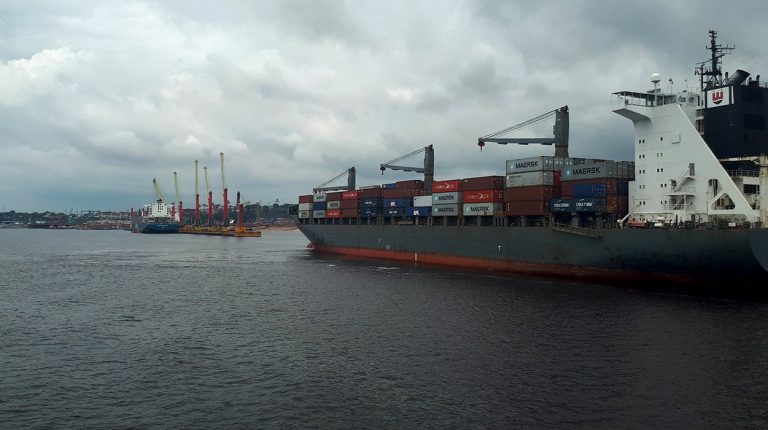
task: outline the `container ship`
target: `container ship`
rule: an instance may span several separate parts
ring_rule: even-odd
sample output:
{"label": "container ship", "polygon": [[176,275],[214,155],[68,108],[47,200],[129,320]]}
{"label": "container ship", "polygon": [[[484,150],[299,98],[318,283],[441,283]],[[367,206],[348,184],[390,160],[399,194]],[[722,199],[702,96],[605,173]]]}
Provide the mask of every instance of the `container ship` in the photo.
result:
{"label": "container ship", "polygon": [[721,73],[721,58],[734,48],[717,44],[716,32],[710,31],[711,60],[698,66],[699,90],[664,91],[659,88],[660,75],[651,75],[651,91],[620,91],[613,94],[614,111],[634,124],[634,159],[629,162],[568,157],[568,110],[566,106],[524,124],[550,116],[555,116],[554,137],[521,139],[499,137],[517,126],[477,139],[481,147],[487,143],[554,144],[555,155],[506,161],[505,175],[433,181],[433,147],[424,148],[424,168],[405,168],[390,161],[381,167],[424,173],[424,179],[356,188],[354,182],[354,167],[347,172],[349,183],[341,187],[316,187],[311,194],[300,196],[295,212],[297,225],[315,251],[413,262],[556,276],[635,281],[665,280],[719,282],[768,281],[768,141],[765,120],[768,109],[768,86],[741,69],[730,75]]}
{"label": "container ship", "polygon": [[171,233],[178,233],[180,226],[178,215],[173,206],[165,203],[161,200],[157,200],[155,203],[147,204],[132,218],[131,227],[131,231],[138,233],[164,234]]}

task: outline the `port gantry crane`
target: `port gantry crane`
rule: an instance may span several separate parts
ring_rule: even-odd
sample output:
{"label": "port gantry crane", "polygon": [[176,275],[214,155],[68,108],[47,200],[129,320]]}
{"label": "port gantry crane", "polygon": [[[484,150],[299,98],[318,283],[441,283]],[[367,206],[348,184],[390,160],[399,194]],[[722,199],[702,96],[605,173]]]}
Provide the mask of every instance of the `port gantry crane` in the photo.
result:
{"label": "port gantry crane", "polygon": [[[380,165],[380,168],[382,175],[386,169],[420,173],[424,173],[424,189],[430,194],[432,190],[432,185],[434,178],[434,150],[432,145],[427,146],[417,150],[398,158],[389,161]],[[415,156],[424,152],[424,162],[423,167],[412,167],[402,166],[394,164]]]}
{"label": "port gantry crane", "polygon": [[[507,128],[478,138],[478,145],[482,151],[485,143],[510,144],[519,144],[523,145],[536,144],[550,145],[554,144],[555,148],[555,157],[568,158],[569,119],[568,106],[564,106],[559,108],[545,113],[516,125]],[[498,137],[506,134],[538,123],[552,118],[553,115],[555,118],[555,123],[553,127],[553,137],[516,138],[510,137]]]}
{"label": "port gantry crane", "polygon": [[[356,171],[355,167],[350,167],[350,168],[342,172],[336,176],[329,180],[313,188],[313,192],[316,193],[328,191],[354,190],[356,186]],[[347,177],[347,185],[333,186],[327,186],[346,175]]]}

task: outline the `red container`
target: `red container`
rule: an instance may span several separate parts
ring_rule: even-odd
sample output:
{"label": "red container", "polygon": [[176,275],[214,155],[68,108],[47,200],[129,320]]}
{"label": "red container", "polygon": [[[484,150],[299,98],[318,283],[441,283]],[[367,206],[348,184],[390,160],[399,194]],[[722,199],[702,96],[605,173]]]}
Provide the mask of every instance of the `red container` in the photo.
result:
{"label": "red container", "polygon": [[331,192],[326,194],[326,201],[338,201],[342,200],[342,192]]}
{"label": "red container", "polygon": [[549,199],[545,200],[533,200],[509,202],[504,203],[505,211],[505,215],[510,216],[542,216],[548,214],[549,204]]}
{"label": "red container", "polygon": [[342,192],[342,200],[357,200],[358,198],[359,191],[355,190],[352,190],[348,191]]}
{"label": "red container", "polygon": [[510,202],[539,201],[539,200],[548,202],[550,199],[559,197],[559,193],[557,187],[550,185],[543,185],[539,186],[535,186],[511,188],[504,189],[504,202]]}
{"label": "red container", "polygon": [[355,200],[342,200],[341,203],[341,208],[342,210],[347,209],[357,209],[359,204],[359,200],[357,199],[353,199]]}
{"label": "red container", "polygon": [[405,198],[421,195],[425,195],[427,193],[421,189],[410,189],[392,188],[387,189],[381,189],[381,197],[386,199]]}
{"label": "red container", "polygon": [[359,217],[359,210],[356,208],[342,208],[341,211],[341,217],[344,218],[355,218]]}
{"label": "red container", "polygon": [[341,209],[327,209],[325,212],[326,218],[341,218]]}
{"label": "red container", "polygon": [[434,181],[432,187],[432,193],[436,193],[453,192],[462,191],[463,187],[462,180],[445,180],[443,181]]}
{"label": "red container", "polygon": [[464,191],[480,190],[489,189],[499,189],[504,188],[505,176],[488,176],[487,177],[465,178],[462,182],[462,186]]}
{"label": "red container", "polygon": [[423,189],[423,181],[421,180],[410,180],[406,181],[402,181],[396,182],[396,188],[409,189]]}
{"label": "red container", "polygon": [[463,203],[484,203],[499,202],[503,201],[504,195],[504,191],[501,189],[496,190],[491,189],[487,190],[465,191],[463,193]]}
{"label": "red container", "polygon": [[358,196],[360,199],[371,198],[381,198],[381,194],[382,190],[381,188],[365,188],[367,189],[362,189],[358,190]]}
{"label": "red container", "polygon": [[309,194],[311,195],[305,195],[299,196],[299,203],[313,203],[313,195]]}

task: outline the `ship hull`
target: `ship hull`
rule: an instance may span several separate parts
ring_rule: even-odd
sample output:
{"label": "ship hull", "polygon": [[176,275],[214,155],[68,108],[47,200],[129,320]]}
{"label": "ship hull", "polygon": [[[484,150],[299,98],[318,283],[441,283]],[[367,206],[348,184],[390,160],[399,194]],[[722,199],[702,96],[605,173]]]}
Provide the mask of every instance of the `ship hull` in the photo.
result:
{"label": "ship hull", "polygon": [[136,225],[136,229],[139,233],[158,234],[162,234],[179,233],[179,223],[139,223]]}
{"label": "ship hull", "polygon": [[405,225],[345,225],[299,224],[299,228],[317,251],[421,263],[552,276],[619,280],[730,281],[767,280],[767,264],[758,252],[768,238],[761,230],[612,229],[593,230],[588,235],[545,227],[433,226]]}

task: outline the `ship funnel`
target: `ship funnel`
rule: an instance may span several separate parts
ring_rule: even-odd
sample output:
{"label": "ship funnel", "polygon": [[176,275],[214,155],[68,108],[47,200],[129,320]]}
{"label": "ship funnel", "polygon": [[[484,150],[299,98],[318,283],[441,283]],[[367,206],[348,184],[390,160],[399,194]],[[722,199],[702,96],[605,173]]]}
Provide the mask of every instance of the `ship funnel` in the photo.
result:
{"label": "ship funnel", "polygon": [[746,81],[750,74],[750,73],[740,69],[737,69],[733,74],[728,77],[724,83],[726,85],[739,85]]}

